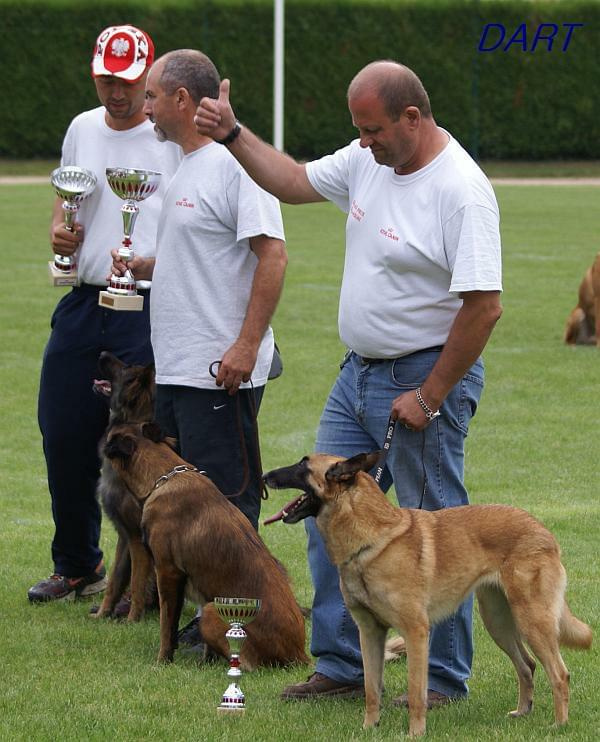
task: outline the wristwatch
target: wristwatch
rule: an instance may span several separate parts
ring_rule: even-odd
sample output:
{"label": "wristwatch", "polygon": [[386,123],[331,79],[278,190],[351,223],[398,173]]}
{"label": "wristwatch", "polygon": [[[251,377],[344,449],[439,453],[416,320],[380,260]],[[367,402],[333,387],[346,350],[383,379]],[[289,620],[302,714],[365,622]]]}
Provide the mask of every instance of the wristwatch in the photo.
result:
{"label": "wristwatch", "polygon": [[239,135],[241,131],[242,127],[240,123],[236,121],[234,126],[228,135],[224,139],[220,140],[214,140],[218,143],[224,145],[228,145],[232,143]]}

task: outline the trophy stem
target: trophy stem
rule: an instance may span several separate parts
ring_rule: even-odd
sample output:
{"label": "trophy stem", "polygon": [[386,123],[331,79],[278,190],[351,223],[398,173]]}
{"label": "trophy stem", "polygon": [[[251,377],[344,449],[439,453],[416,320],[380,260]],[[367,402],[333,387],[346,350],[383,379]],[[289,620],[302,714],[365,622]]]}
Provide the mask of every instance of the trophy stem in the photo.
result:
{"label": "trophy stem", "polygon": [[[120,259],[126,263],[134,259],[134,251],[132,245],[132,235],[139,212],[139,208],[136,202],[141,201],[152,195],[158,189],[161,174],[154,171],[123,168],[106,168],[106,176],[110,187],[117,196],[125,201],[121,208],[121,212],[123,224],[123,238],[122,243],[117,252]],[[135,280],[131,271],[127,270],[123,276],[112,274],[107,290],[99,292],[99,305],[113,310],[132,311],[142,311],[144,301],[143,296],[137,293]]]}
{"label": "trophy stem", "polygon": [[216,710],[221,714],[243,714],[245,710],[245,696],[238,682],[242,674],[240,658],[242,645],[247,637],[243,627],[255,618],[260,608],[260,599],[230,598],[214,598],[214,605],[217,612],[223,620],[229,623],[230,628],[225,634],[230,650],[229,668],[227,674],[231,681],[222,697],[221,703]]}
{"label": "trophy stem", "polygon": [[247,636],[240,621],[230,621],[231,628],[227,631],[226,635],[230,648],[230,652],[229,667],[227,675],[232,681],[223,695],[222,701],[218,709],[219,713],[228,712],[243,712],[245,709],[245,696],[237,681],[241,677],[242,673],[240,665],[240,654],[242,645]]}
{"label": "trophy stem", "polygon": [[74,231],[74,226],[75,217],[77,213],[79,207],[79,203],[73,203],[66,201],[62,202],[62,207],[64,214],[64,218],[65,228],[72,232]]}
{"label": "trophy stem", "polygon": [[[79,207],[82,201],[92,193],[97,183],[96,175],[92,172],[75,166],[66,166],[55,169],[51,174],[50,179],[57,195],[63,199],[62,208],[65,228],[74,233],[74,225]],[[54,286],[72,286],[78,283],[75,258],[71,256],[64,256],[56,254],[53,261],[48,263],[51,280]]]}

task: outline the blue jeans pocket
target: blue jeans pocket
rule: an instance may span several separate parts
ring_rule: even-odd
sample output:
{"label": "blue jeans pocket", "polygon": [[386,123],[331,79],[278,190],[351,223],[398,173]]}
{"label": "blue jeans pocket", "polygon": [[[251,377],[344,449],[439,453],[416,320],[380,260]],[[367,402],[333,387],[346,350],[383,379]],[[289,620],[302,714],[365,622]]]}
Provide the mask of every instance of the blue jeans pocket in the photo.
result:
{"label": "blue jeans pocket", "polygon": [[[470,421],[476,411],[482,392],[484,384],[484,366],[482,360],[478,359],[469,370],[450,392],[441,407],[441,411],[446,421],[466,435]],[[421,386],[429,375],[440,353],[424,352],[409,355],[395,360],[392,366],[392,381],[399,391],[407,391]]]}
{"label": "blue jeans pocket", "polygon": [[416,353],[396,359],[392,365],[391,372],[393,383],[401,390],[406,390],[415,389],[421,385],[429,375],[433,366],[439,357],[439,353]]}
{"label": "blue jeans pocket", "polygon": [[442,407],[443,411],[449,422],[461,430],[466,437],[470,422],[477,409],[484,385],[484,369],[482,360],[476,362],[450,392]]}

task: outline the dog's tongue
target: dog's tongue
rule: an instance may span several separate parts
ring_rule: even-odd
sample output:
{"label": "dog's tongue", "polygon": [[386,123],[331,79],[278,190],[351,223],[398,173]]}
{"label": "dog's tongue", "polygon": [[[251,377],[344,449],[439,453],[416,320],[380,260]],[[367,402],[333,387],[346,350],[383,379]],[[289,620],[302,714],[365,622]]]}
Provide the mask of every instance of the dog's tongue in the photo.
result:
{"label": "dog's tongue", "polygon": [[283,519],[286,515],[290,513],[291,511],[304,495],[299,495],[301,496],[295,498],[282,508],[282,509],[272,516],[271,516],[263,521],[263,525],[268,525]]}

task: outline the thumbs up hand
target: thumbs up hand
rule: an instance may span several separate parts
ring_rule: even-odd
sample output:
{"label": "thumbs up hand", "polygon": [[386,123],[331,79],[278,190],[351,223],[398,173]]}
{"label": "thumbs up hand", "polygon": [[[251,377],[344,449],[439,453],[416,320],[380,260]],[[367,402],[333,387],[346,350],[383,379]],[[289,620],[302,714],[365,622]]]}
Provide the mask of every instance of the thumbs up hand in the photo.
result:
{"label": "thumbs up hand", "polygon": [[194,116],[194,121],[198,133],[204,136],[210,137],[217,141],[225,139],[230,133],[236,124],[236,119],[229,100],[230,83],[229,79],[224,79],[220,85],[219,98],[215,99],[207,97],[202,98]]}

